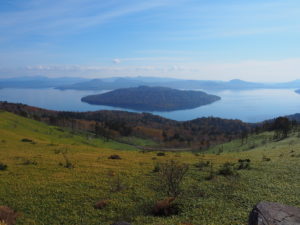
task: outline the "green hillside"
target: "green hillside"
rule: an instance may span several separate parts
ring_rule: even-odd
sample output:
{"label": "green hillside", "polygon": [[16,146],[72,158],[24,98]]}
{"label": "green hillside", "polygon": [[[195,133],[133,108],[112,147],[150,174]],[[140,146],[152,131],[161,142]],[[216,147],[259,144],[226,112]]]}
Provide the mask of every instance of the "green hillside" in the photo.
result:
{"label": "green hillside", "polygon": [[[290,134],[288,138],[281,141],[272,140],[273,133],[267,133],[251,136],[242,144],[241,140],[236,140],[208,149],[206,153],[196,152],[169,152],[164,156],[157,156],[157,152],[142,152],[130,146],[110,141],[106,142],[101,139],[96,139],[88,133],[74,133],[5,112],[0,112],[0,165],[7,165],[7,169],[0,170],[0,205],[6,205],[21,213],[17,225],[109,225],[113,222],[121,220],[130,222],[134,225],[214,225],[236,225],[247,224],[248,215],[253,205],[262,200],[278,202],[300,207],[300,139],[297,132]],[[161,185],[158,173],[153,172],[154,167],[168,160],[172,160],[189,165],[189,169],[183,181],[181,194],[175,201],[178,206],[178,214],[167,217],[153,216],[152,209],[155,202],[168,197]],[[230,167],[226,176],[220,175],[220,168],[227,162],[236,163],[234,168],[239,167],[238,159],[251,159],[250,168],[237,170]],[[108,204],[102,209],[94,209],[94,204],[100,200],[107,200]],[[118,155],[122,158],[118,160],[109,159],[110,155]]]}

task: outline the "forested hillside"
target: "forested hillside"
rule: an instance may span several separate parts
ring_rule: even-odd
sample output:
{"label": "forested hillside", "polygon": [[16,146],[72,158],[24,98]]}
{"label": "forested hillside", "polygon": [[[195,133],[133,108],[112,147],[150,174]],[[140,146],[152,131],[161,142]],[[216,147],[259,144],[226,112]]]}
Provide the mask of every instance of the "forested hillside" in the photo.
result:
{"label": "forested hillside", "polygon": [[163,87],[158,87],[138,86],[140,87],[119,89],[102,94],[94,95],[87,96],[82,98],[82,101],[92,104],[101,105],[107,105],[111,106],[127,108],[132,109],[143,111],[169,111],[187,109],[195,108],[200,106],[209,104],[221,99],[220,97],[214,95],[210,95],[204,92],[200,91],[195,91],[179,90]]}
{"label": "forested hillside", "polygon": [[124,136],[128,140],[126,137],[135,137],[145,139],[149,139],[156,142],[159,146],[170,147],[186,147],[196,149],[208,148],[210,146],[240,137],[244,133],[248,133],[253,129],[254,125],[248,124],[238,120],[230,120],[210,117],[206,118],[201,118],[184,122],[180,122],[168,119],[147,113],[133,113],[121,111],[106,111],[84,112],[63,112],[47,110],[20,104],[16,104],[4,102],[0,102],[0,109],[15,113],[22,116],[45,122],[52,125],[68,127],[74,130],[79,130],[88,131],[99,136],[103,136],[108,139],[120,140],[120,137],[124,142]]}

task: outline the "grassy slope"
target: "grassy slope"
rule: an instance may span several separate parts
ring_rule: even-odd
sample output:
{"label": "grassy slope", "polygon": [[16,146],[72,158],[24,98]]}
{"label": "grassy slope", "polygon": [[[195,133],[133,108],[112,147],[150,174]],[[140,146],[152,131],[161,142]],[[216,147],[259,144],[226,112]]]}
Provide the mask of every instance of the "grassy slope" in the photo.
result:
{"label": "grassy slope", "polygon": [[[136,225],[178,225],[187,222],[197,225],[203,224],[232,225],[246,224],[249,211],[254,204],[262,200],[275,201],[300,207],[300,139],[296,135],[281,142],[263,141],[262,135],[249,138],[251,145],[240,146],[240,141],[233,141],[223,145],[223,153],[219,155],[214,154],[221,146],[215,147],[205,154],[179,153],[169,153],[164,157],[156,157],[155,152],[143,153],[136,151],[120,151],[120,149],[133,149],[130,146],[93,139],[92,140],[52,127],[5,112],[0,112],[0,161],[8,165],[8,170],[0,172],[0,205],[7,205],[22,213],[18,224],[29,225],[94,225],[98,224],[107,225],[117,220],[127,220]],[[155,185],[155,174],[151,172],[155,163],[167,159],[173,159],[190,164],[190,170],[184,184],[185,194],[178,201],[181,205],[181,211],[180,215],[167,218],[154,217],[149,214],[150,208],[156,200],[165,197],[162,193],[153,189]],[[223,163],[228,161],[233,162],[240,158],[249,158],[253,161],[252,170],[242,170],[238,178],[229,178],[218,176],[211,180],[205,180],[209,170],[200,171],[192,165],[202,160],[209,160],[213,162],[215,170]],[[61,154],[57,154],[57,150],[68,150],[67,156],[75,165],[75,169],[68,169],[58,165],[64,160]],[[124,191],[116,192],[110,191],[119,175],[126,187]],[[110,199],[110,204],[102,210],[95,210],[92,205],[100,199]],[[119,154],[123,160],[111,160],[107,158],[112,154]],[[37,165],[22,165],[25,160],[37,161]],[[34,140],[35,144],[22,142],[23,137]],[[261,160],[263,155],[272,159],[268,163]],[[272,135],[265,132],[265,136],[269,137]],[[229,152],[232,150],[240,152]]]}

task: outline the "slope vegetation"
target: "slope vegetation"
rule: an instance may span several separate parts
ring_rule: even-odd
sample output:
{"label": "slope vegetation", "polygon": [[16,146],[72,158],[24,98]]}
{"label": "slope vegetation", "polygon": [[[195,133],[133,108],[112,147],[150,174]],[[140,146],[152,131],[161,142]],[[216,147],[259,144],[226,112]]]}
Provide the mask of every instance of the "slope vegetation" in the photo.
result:
{"label": "slope vegetation", "polygon": [[[7,165],[7,170],[0,170],[0,205],[6,205],[20,212],[17,224],[24,225],[33,224],[37,225],[52,224],[79,225],[85,224],[94,225],[109,225],[113,222],[123,220],[130,222],[134,225],[179,225],[190,224],[197,225],[202,224],[211,225],[215,224],[234,225],[247,224],[248,214],[254,204],[262,200],[273,201],[300,207],[300,191],[299,187],[300,177],[300,139],[297,131],[290,133],[288,138],[276,142],[272,139],[273,134],[268,132],[248,137],[247,143],[237,140],[208,149],[206,153],[200,152],[167,153],[161,156],[157,156],[157,152],[145,152],[138,151],[129,146],[96,138],[90,137],[88,133],[75,133],[5,112],[0,112],[0,163]],[[153,172],[154,166],[172,160],[189,165],[189,169],[182,183],[182,192],[176,199],[179,209],[178,214],[168,217],[153,216],[152,208],[156,201],[168,197],[158,181],[158,173]],[[251,165],[248,169],[237,170],[235,175],[219,175],[220,170],[226,162],[237,164],[239,159],[251,159]],[[107,201],[107,206],[100,209],[93,208],[95,202],[103,199]],[[118,154],[121,159],[115,160],[109,156]],[[211,166],[202,166],[208,161]],[[248,143],[255,143],[254,148]]]}

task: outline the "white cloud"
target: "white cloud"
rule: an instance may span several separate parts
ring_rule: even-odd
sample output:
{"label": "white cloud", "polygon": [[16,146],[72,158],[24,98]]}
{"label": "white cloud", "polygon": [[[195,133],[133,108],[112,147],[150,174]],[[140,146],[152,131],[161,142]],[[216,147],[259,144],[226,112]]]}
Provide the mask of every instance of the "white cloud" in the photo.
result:
{"label": "white cloud", "polygon": [[237,78],[245,80],[254,81],[274,82],[285,81],[300,79],[300,58],[295,58],[293,59],[287,59],[272,61],[247,61],[226,63],[218,62],[205,63],[201,62],[195,63],[179,62],[175,64],[165,63],[161,63],[142,65],[128,65],[124,66],[118,65],[110,66],[88,65],[38,65],[15,68],[0,68],[0,76],[42,75],[55,77],[64,76],[98,77],[125,76],[158,76],[190,79],[215,80],[228,80]]}
{"label": "white cloud", "polygon": [[34,0],[30,0],[18,6],[23,10],[10,11],[8,12],[0,12],[0,22],[1,36],[9,37],[11,38],[17,34],[37,34],[50,35],[70,33],[94,26],[109,22],[117,18],[128,15],[167,5],[173,1],[167,0],[140,1],[134,0],[129,0],[125,3],[122,1],[106,1],[84,0],[63,0],[54,2],[50,0],[45,0],[40,4]]}
{"label": "white cloud", "polygon": [[121,60],[117,58],[115,58],[114,60],[113,58],[113,63],[117,64],[121,63]]}

